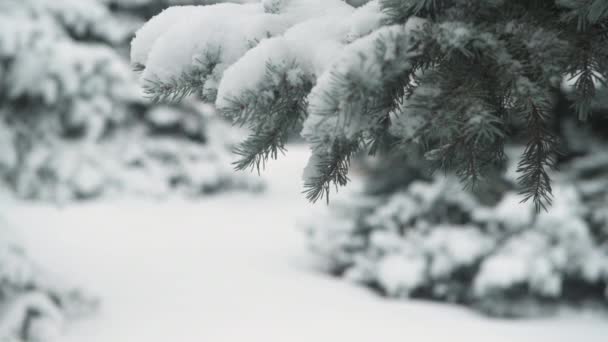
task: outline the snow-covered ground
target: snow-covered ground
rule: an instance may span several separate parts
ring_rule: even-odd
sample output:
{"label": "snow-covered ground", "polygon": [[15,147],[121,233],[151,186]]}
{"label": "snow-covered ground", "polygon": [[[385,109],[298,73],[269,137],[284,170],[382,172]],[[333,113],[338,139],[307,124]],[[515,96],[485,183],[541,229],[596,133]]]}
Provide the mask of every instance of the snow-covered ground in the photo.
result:
{"label": "snow-covered ground", "polygon": [[464,308],[418,301],[388,301],[344,281],[330,278],[316,271],[312,257],[307,254],[302,234],[296,228],[297,219],[313,212],[300,193],[300,175],[308,153],[303,147],[293,147],[280,161],[272,163],[263,175],[271,186],[264,195],[233,193],[196,201],[173,199],[165,202],[119,201],[73,205],[62,208],[39,205],[12,204],[4,213],[9,221],[20,229],[31,255],[62,277],[83,285],[102,299],[101,313],[71,326],[63,342],[179,342],[262,341],[266,342],[411,341],[535,341],[605,341],[608,337],[608,320],[589,314],[568,314],[553,318],[518,321],[491,320]]}

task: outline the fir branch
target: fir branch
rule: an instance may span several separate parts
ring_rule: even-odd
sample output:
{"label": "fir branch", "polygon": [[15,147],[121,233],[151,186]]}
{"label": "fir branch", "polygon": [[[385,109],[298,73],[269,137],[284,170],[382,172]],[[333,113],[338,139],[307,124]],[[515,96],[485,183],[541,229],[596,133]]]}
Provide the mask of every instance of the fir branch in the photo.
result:
{"label": "fir branch", "polygon": [[381,0],[381,5],[384,11],[393,23],[405,23],[410,17],[415,16],[432,19],[436,18],[439,14],[448,4],[449,0]]}
{"label": "fir branch", "polygon": [[416,73],[422,70],[423,65],[414,60],[412,69],[406,72],[400,77],[388,81],[387,85],[382,93],[373,97],[374,100],[369,104],[370,110],[364,111],[364,116],[368,116],[376,118],[376,122],[366,133],[367,138],[366,146],[369,155],[374,155],[379,152],[388,152],[397,143],[397,139],[388,133],[391,123],[391,114],[396,112],[401,107],[405,104],[406,99],[410,97],[417,85],[417,80]]}
{"label": "fir branch", "polygon": [[517,172],[521,174],[518,179],[518,181],[522,189],[520,193],[524,196],[522,202],[526,202],[532,200],[537,211],[546,210],[552,203],[552,193],[551,180],[548,172],[556,169],[556,155],[558,152],[558,138],[550,129],[550,120],[549,111],[550,107],[548,103],[540,104],[535,99],[529,98],[526,104],[529,139],[518,166]]}
{"label": "fir branch", "polygon": [[279,152],[285,152],[285,145],[289,132],[302,122],[306,115],[307,102],[306,97],[313,85],[302,74],[296,79],[290,79],[298,68],[296,63],[278,65],[268,62],[266,66],[266,73],[260,89],[244,91],[239,97],[227,99],[228,106],[220,108],[220,112],[236,124],[247,127],[252,130],[252,135],[233,150],[240,158],[233,163],[236,170],[255,169],[259,172],[270,158],[276,159]]}
{"label": "fir branch", "polygon": [[205,83],[205,79],[202,73],[197,72],[189,73],[183,72],[180,77],[173,77],[168,80],[152,79],[148,79],[144,80],[143,91],[147,98],[155,103],[170,102],[178,102],[202,89]]}
{"label": "fir branch", "polygon": [[290,96],[281,96],[276,98],[282,103],[276,102],[268,105],[268,112],[256,112],[267,117],[263,125],[259,122],[250,126],[253,132],[246,140],[238,145],[233,151],[240,157],[233,164],[236,170],[256,169],[258,173],[264,168],[269,159],[277,160],[279,152],[286,152],[285,146],[289,133],[298,125],[302,122],[305,116],[306,101],[303,95],[307,93],[306,91],[301,91]]}
{"label": "fir branch", "polygon": [[[358,63],[353,63],[347,68],[336,68],[330,71],[330,80],[320,92],[314,94],[322,100],[317,100],[311,110],[312,115],[321,118],[317,125],[324,136],[329,130],[323,126],[330,122],[335,128],[333,135],[356,136],[371,154],[394,147],[394,142],[388,131],[390,124],[390,115],[398,109],[416,86],[415,74],[431,64],[418,58],[423,44],[417,35],[410,35],[403,30],[391,32],[380,36],[373,43],[375,48],[358,54]],[[370,64],[369,61],[378,61]]]}
{"label": "fir branch", "polygon": [[388,134],[388,130],[391,124],[390,113],[386,113],[388,114],[381,116],[376,125],[376,127],[370,130],[370,136],[369,141],[367,144],[368,155],[375,155],[380,152],[388,152],[394,146],[395,142],[395,138]]}
{"label": "fir branch", "polygon": [[[431,120],[429,125],[435,129],[426,132],[426,146],[435,146],[427,150],[425,157],[432,162],[433,170],[454,171],[466,188],[472,189],[502,162],[504,158],[502,148],[506,134],[503,119],[503,97],[500,93],[500,83],[496,84],[486,75],[499,73],[500,67],[494,61],[495,52],[489,48],[482,54],[475,50],[483,46],[483,41],[472,35],[471,39],[478,42],[475,48],[467,49],[470,53],[464,53],[459,49],[446,55],[423,80],[428,88],[432,84],[441,89],[439,93],[430,96],[423,92],[421,96],[415,93],[416,104],[412,108],[424,108]],[[503,59],[508,60],[503,53]]]}
{"label": "fir branch", "polygon": [[288,133],[283,127],[277,127],[271,130],[263,132],[256,132],[250,135],[246,140],[235,147],[233,151],[240,158],[233,163],[236,170],[255,169],[260,175],[260,171],[265,168],[266,164],[271,157],[275,161],[278,157],[279,153],[283,154],[286,152],[285,143],[287,139]]}
{"label": "fir branch", "polygon": [[[366,147],[371,154],[386,149],[402,149],[404,144],[423,145],[443,169],[454,171],[469,185],[484,177],[486,171],[504,159],[504,143],[512,138],[507,126],[520,129],[520,115],[527,122],[528,143],[519,166],[524,200],[533,200],[537,208],[546,208],[551,201],[550,170],[555,167],[557,139],[551,129],[549,90],[558,87],[564,75],[575,76],[575,110],[582,120],[589,115],[598,84],[606,83],[608,75],[608,0],[577,0],[565,1],[543,0],[479,1],[458,0],[379,0],[389,22],[403,24],[414,15],[430,20],[421,30],[408,31],[401,25],[388,26],[384,23],[371,34],[379,33],[373,47],[370,41],[354,42],[346,47],[344,59],[329,68],[329,75],[311,75],[305,87],[267,80],[256,88],[228,101],[228,108],[219,109],[236,124],[250,128],[253,134],[235,150],[242,159],[235,164],[237,168],[263,168],[266,161],[284,151],[285,131],[309,113],[305,134],[319,160],[317,174],[306,183],[308,199],[317,200],[328,194],[331,184],[342,185],[347,182],[348,163],[353,152]],[[161,98],[180,98],[204,86],[204,79],[194,80],[185,75],[177,79],[151,85],[150,93]],[[273,75],[274,79],[283,80],[285,68],[281,65]],[[408,127],[405,123],[410,115],[413,120]],[[311,105],[306,107],[305,98],[310,99]],[[315,82],[315,91],[308,94]],[[400,111],[407,114],[399,118]]]}
{"label": "fir branch", "polygon": [[[163,102],[178,102],[182,100],[186,97],[195,94],[199,94],[203,97],[205,84],[208,78],[212,76],[215,69],[221,60],[221,49],[207,49],[202,57],[195,59],[196,65],[191,68],[191,70],[182,72],[180,76],[176,77],[172,77],[167,80],[162,80],[158,78],[148,79],[144,80],[143,90],[145,95],[152,101],[156,103]],[[206,98],[204,99],[212,102],[215,98]]]}
{"label": "fir branch", "polygon": [[591,113],[591,104],[595,96],[595,81],[594,83],[595,76],[593,68],[590,67],[589,61],[586,61],[578,72],[571,76],[571,80],[576,78],[575,85],[576,95],[573,107],[579,119],[579,120],[586,121]]}
{"label": "fir branch", "polygon": [[314,203],[325,197],[329,204],[329,196],[332,184],[337,187],[344,186],[349,182],[348,172],[352,156],[360,149],[360,139],[339,139],[334,142],[329,152],[325,152],[313,151],[313,158],[316,157],[314,168],[315,175],[306,179],[304,186],[305,190],[303,192],[308,200]]}
{"label": "fir branch", "polygon": [[575,92],[573,96],[574,102],[572,106],[580,121],[586,121],[592,113],[592,104],[596,95],[596,88],[600,85],[608,86],[608,84],[605,78],[606,68],[602,66],[600,59],[596,58],[598,54],[592,45],[590,41],[586,41],[579,45],[580,50],[576,57],[577,62],[569,66],[568,71],[570,75],[570,80],[575,80],[574,85]]}
{"label": "fir branch", "polygon": [[442,170],[446,173],[453,170],[466,189],[474,190],[479,183],[504,160],[503,145],[504,133],[502,127],[502,121],[492,114],[487,113],[485,118],[474,120],[479,122],[462,124],[459,134],[448,142],[433,150],[428,151],[425,155],[426,159],[432,162],[432,170]]}

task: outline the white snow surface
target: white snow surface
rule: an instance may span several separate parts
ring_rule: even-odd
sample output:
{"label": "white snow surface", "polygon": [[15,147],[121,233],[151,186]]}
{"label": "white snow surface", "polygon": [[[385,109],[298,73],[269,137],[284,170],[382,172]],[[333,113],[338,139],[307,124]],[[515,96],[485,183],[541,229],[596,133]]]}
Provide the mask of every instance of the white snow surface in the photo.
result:
{"label": "white snow surface", "polygon": [[98,316],[73,325],[61,340],[65,342],[179,342],[262,341],[266,342],[355,341],[485,341],[571,342],[584,336],[586,342],[605,341],[608,331],[607,319],[588,313],[564,313],[554,318],[514,321],[492,320],[461,307],[412,300],[400,301],[383,299],[364,289],[338,279],[333,279],[319,272],[313,257],[306,252],[303,234],[295,229],[297,219],[311,213],[311,206],[302,198],[300,185],[293,181],[301,171],[309,153],[304,147],[292,146],[288,154],[263,173],[270,185],[266,194],[232,193],[195,201],[172,199],[167,201],[131,202],[117,200],[59,207],[3,202],[5,219],[20,229],[31,256],[70,281],[83,284],[102,298],[102,309]]}

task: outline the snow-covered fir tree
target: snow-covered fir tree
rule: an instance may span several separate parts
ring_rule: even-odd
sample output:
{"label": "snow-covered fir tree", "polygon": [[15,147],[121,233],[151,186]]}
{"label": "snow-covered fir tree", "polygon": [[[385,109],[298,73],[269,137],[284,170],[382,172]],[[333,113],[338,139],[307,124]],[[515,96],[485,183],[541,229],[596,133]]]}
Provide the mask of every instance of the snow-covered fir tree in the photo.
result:
{"label": "snow-covered fir tree", "polygon": [[56,1],[36,0],[12,1],[0,3],[0,137],[1,141],[0,175],[5,185],[20,197],[51,200],[66,200],[88,198],[120,192],[128,192],[147,195],[162,195],[175,191],[195,196],[233,187],[259,189],[261,184],[252,177],[241,177],[231,172],[230,150],[238,135],[216,118],[211,107],[194,102],[171,106],[153,106],[142,97],[126,56],[128,44],[136,29],[143,23],[149,10],[168,5],[168,1],[152,0],[114,3],[100,0],[64,0]]}
{"label": "snow-covered fir tree", "polygon": [[[608,64],[608,2],[601,0],[478,1],[464,0],[262,0],[239,4],[172,7],[153,18],[139,31],[132,43],[131,59],[146,93],[156,101],[177,101],[191,94],[215,103],[221,114],[252,131],[250,137],[239,145],[237,169],[260,168],[284,150],[288,132],[299,125],[313,152],[304,174],[306,195],[314,201],[328,195],[332,185],[346,185],[351,159],[364,153],[381,156],[368,178],[365,194],[332,205],[329,215],[307,225],[312,248],[323,258],[331,272],[370,286],[389,296],[430,298],[473,305],[496,315],[523,315],[543,304],[594,302],[605,307],[608,290],[607,208],[606,115]],[[429,170],[445,170],[447,177],[430,176]]]}
{"label": "snow-covered fir tree", "polygon": [[[504,161],[504,145],[514,138],[524,139],[527,143],[519,158],[518,171],[523,199],[533,201],[537,209],[546,208],[552,198],[550,175],[561,146],[552,128],[554,95],[564,80],[573,80],[573,115],[583,122],[589,117],[596,88],[605,84],[608,71],[607,34],[608,2],[601,0],[477,1],[465,0],[383,0],[361,1],[323,0],[261,0],[248,3],[173,7],[152,19],[139,31],[132,44],[131,62],[141,71],[145,91],[156,100],[177,99],[193,94],[215,102],[219,110],[236,124],[252,129],[252,135],[238,147],[238,169],[259,168],[284,149],[286,133],[299,122],[303,122],[303,135],[312,147],[313,154],[304,175],[307,197],[314,201],[329,193],[331,184],[346,185],[350,159],[356,152],[388,150],[407,155],[412,146],[421,149],[434,168],[453,171],[465,185],[474,186],[482,180],[491,182],[494,169]],[[520,132],[507,129],[513,121],[525,121]]]}

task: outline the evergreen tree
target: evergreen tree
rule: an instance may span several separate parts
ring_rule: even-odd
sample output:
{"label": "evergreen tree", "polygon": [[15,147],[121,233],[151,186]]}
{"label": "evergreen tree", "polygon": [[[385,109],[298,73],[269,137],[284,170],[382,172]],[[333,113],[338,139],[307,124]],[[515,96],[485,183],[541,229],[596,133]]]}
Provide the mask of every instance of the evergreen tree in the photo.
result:
{"label": "evergreen tree", "polygon": [[154,106],[142,98],[130,69],[126,55],[128,42],[151,10],[168,5],[168,1],[152,0],[114,3],[100,0],[63,0],[59,1],[31,0],[19,1],[11,0],[0,3],[0,137],[2,141],[0,157],[0,177],[6,186],[20,197],[32,199],[61,200],[89,198],[123,191],[155,195],[175,191],[197,195],[233,187],[259,189],[260,183],[251,179],[234,176],[229,169],[229,151],[234,135],[212,115],[208,107],[194,102],[173,106]]}
{"label": "evergreen tree", "polygon": [[[238,169],[259,168],[285,148],[286,132],[303,121],[303,135],[312,147],[313,154],[305,173],[306,197],[314,201],[329,194],[331,184],[346,185],[350,159],[359,151],[375,152],[386,150],[407,154],[414,147],[422,150],[433,168],[453,171],[469,187],[491,177],[496,166],[504,163],[504,145],[515,140],[524,140],[526,145],[519,159],[518,174],[523,200],[532,200],[538,210],[551,203],[552,195],[550,176],[560,152],[561,144],[553,128],[555,95],[564,79],[574,82],[572,95],[574,114],[581,121],[588,120],[596,90],[605,86],[608,73],[608,2],[601,0],[476,1],[466,0],[383,0],[361,1],[322,0],[264,0],[259,2],[171,8],[148,22],[138,33],[132,44],[132,63],[141,71],[145,91],[155,100],[175,100],[193,94],[215,102],[220,112],[237,124],[251,128],[251,136],[235,150],[241,159],[235,164]],[[509,130],[513,122],[524,122],[517,131]]]}
{"label": "evergreen tree", "polygon": [[[131,71],[126,55],[128,43],[136,29],[149,14],[169,5],[187,1],[151,0],[118,1],[92,0],[2,0],[0,4],[0,180],[1,188],[27,199],[59,200],[88,198],[101,195],[113,190],[150,193],[150,185],[160,184],[160,192],[179,191],[195,196],[232,187],[260,188],[259,182],[233,176],[229,170],[229,149],[238,134],[214,117],[208,107],[195,102],[174,106],[156,106],[142,100]],[[0,341],[38,342],[55,340],[66,324],[95,310],[97,302],[53,276],[28,256],[19,239],[13,237],[11,226],[0,218]]]}

